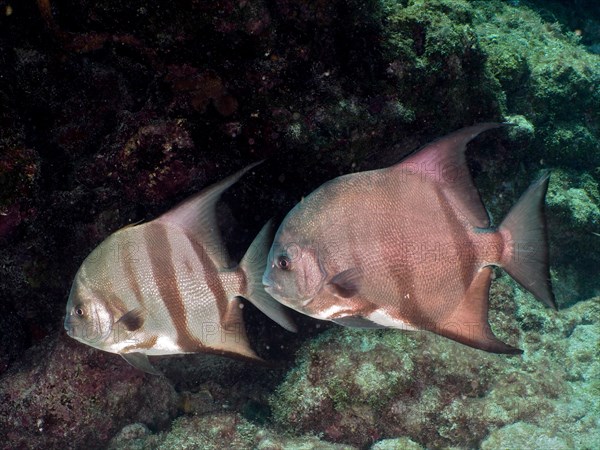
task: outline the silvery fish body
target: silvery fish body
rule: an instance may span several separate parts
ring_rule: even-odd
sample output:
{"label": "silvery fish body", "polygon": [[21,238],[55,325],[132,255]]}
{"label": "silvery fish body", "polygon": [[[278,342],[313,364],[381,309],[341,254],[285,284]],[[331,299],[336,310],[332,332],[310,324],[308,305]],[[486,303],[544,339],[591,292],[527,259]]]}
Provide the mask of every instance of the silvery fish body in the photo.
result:
{"label": "silvery fish body", "polygon": [[283,304],[315,318],[334,321],[344,326],[428,330],[473,347],[496,353],[519,353],[520,350],[506,344],[495,337],[488,323],[488,297],[492,276],[492,266],[501,266],[523,286],[551,307],[556,307],[549,279],[547,241],[543,205],[548,179],[547,174],[530,187],[497,229],[491,228],[488,216],[470,176],[464,155],[466,144],[481,132],[501,125],[489,123],[462,129],[426,146],[394,166],[384,169],[345,175],[326,183],[308,196],[287,215],[276,234],[263,279],[266,290]]}
{"label": "silvery fish body", "polygon": [[259,234],[238,267],[233,267],[222,244],[215,217],[215,205],[222,192],[238,180],[251,166],[194,196],[160,217],[145,224],[128,226],[112,234],[85,259],[75,277],[68,301],[65,328],[70,336],[88,345],[121,355],[134,366],[151,373],[157,373],[147,359],[147,355],[162,355],[199,352],[206,352],[260,359],[250,347],[246,335],[238,296],[244,296],[270,317],[289,330],[296,330],[283,307],[265,293],[260,282],[269,245],[266,226]]}

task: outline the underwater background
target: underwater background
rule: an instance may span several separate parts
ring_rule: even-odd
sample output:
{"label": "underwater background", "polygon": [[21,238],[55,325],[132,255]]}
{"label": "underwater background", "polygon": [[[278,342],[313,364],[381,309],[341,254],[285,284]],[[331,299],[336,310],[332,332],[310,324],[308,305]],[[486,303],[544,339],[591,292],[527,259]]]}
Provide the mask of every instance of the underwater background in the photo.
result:
{"label": "underwater background", "polygon": [[[153,449],[157,448],[366,449],[478,448],[487,449],[600,449],[600,5],[597,1],[335,0],[142,1],[0,0],[0,449],[59,448]],[[461,127],[484,121],[509,121],[516,126],[487,133],[470,145],[467,155],[475,181],[496,225],[531,181],[548,168],[552,174],[546,202],[551,244],[551,271],[560,311],[549,311],[499,269],[491,290],[490,321],[497,336],[526,350],[521,358],[489,354],[428,333],[347,329],[294,314],[300,332],[289,334],[249,305],[244,311],[250,341],[261,356],[276,363],[270,368],[207,355],[152,358],[167,377],[150,376],[128,365],[121,357],[84,346],[66,336],[62,324],[70,285],[81,262],[106,236],[125,225],[154,218],[187,196],[260,159],[267,161],[225,194],[218,210],[225,241],[238,260],[263,224],[272,217],[280,220],[300,198],[337,175],[389,166],[425,143]]]}

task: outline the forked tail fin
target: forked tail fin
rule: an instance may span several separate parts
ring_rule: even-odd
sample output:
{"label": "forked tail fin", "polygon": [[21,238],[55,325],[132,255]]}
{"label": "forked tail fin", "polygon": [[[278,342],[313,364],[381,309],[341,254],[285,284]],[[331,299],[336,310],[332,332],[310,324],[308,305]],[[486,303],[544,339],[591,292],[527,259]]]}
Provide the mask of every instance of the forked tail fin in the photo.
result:
{"label": "forked tail fin", "polygon": [[240,265],[246,276],[247,282],[247,292],[242,293],[242,296],[248,300],[270,318],[289,331],[296,332],[297,328],[286,307],[281,304],[271,297],[264,289],[262,279],[265,269],[268,255],[271,243],[271,224],[269,221],[259,233],[243,258]]}
{"label": "forked tail fin", "polygon": [[501,261],[502,266],[517,282],[541,301],[556,311],[557,308],[550,280],[547,228],[544,211],[544,202],[549,180],[549,173],[545,173],[540,179],[532,184],[511,209],[499,228],[506,244]]}

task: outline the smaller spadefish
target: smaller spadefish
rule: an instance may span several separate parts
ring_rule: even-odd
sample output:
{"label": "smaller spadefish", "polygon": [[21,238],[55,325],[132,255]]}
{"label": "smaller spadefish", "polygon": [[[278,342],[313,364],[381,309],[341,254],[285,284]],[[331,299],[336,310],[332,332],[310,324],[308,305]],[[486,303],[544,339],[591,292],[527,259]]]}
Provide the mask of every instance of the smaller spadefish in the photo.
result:
{"label": "smaller spadefish", "polygon": [[238,266],[232,265],[222,243],[215,215],[215,205],[222,193],[255,165],[254,164],[197,194],[153,221],[139,225],[125,227],[109,236],[84,260],[75,277],[68,300],[64,325],[68,335],[81,342],[102,350],[119,354],[135,367],[150,373],[158,373],[148,361],[147,355],[162,355],[203,352],[260,360],[248,343],[238,296],[246,298],[272,319],[288,330],[295,331],[295,326],[283,307],[264,291],[261,280],[269,244],[267,225],[259,234]]}

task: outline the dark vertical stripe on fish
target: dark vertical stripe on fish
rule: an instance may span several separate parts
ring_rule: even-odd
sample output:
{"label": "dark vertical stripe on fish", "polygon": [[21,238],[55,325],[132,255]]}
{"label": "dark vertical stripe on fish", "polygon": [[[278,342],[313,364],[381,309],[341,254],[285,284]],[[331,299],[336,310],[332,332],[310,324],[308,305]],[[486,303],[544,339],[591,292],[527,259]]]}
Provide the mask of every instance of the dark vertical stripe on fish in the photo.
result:
{"label": "dark vertical stripe on fish", "polygon": [[[369,271],[373,269],[372,267],[367,267],[363,264],[361,256],[354,250],[360,247],[360,230],[357,231],[355,223],[350,223],[348,227],[344,229],[344,236],[337,237],[340,241],[335,244],[338,252],[342,249],[347,252],[352,260],[352,264],[347,269],[359,269],[363,271],[363,277],[370,277]],[[365,317],[378,308],[373,303],[364,301],[360,296],[355,296],[345,299],[345,309],[339,313],[341,318],[347,314],[347,310],[351,308],[354,314]],[[351,217],[352,211],[348,210],[344,204],[344,216]],[[338,271],[346,270],[346,267],[338,267]],[[331,318],[336,317],[334,313]],[[317,246],[314,251],[318,251]]]}
{"label": "dark vertical stripe on fish", "polygon": [[123,268],[126,280],[129,286],[133,292],[136,300],[141,307],[145,309],[145,303],[141,287],[138,280],[134,270],[133,263],[134,262],[132,258],[125,258],[123,262]]}
{"label": "dark vertical stripe on fish", "polygon": [[[419,279],[415,276],[414,265],[405,263],[403,258],[391,267],[390,265],[391,278],[394,282],[394,288],[397,299],[398,307],[391,311],[388,311],[395,319],[410,323],[417,327],[422,327],[424,321],[430,320],[425,316],[419,305],[418,292],[415,288],[415,282]],[[418,249],[412,248],[407,251],[419,251]],[[395,315],[396,310],[400,313]]]}
{"label": "dark vertical stripe on fish", "polygon": [[467,240],[467,236],[465,232],[465,225],[461,223],[455,212],[456,208],[448,199],[439,188],[436,187],[435,192],[440,203],[440,209],[446,218],[446,222],[451,231],[452,240],[451,244],[453,245],[457,259],[457,265],[459,269],[464,293],[468,290],[473,279],[474,272],[473,267],[474,262],[473,247],[473,243]]}
{"label": "dark vertical stripe on fish", "polygon": [[111,291],[109,294],[105,294],[103,290],[97,289],[93,287],[90,287],[90,291],[95,298],[100,299],[104,301],[111,306],[112,312],[114,315],[114,310],[118,311],[122,315],[128,311],[126,304],[123,300]]}
{"label": "dark vertical stripe on fish", "polygon": [[[393,281],[392,292],[382,299],[382,303],[395,299],[393,308],[388,308],[385,312],[397,320],[419,327],[428,320],[419,304],[419,290],[421,278],[415,272],[416,266],[415,262],[422,258],[423,246],[414,236],[398,235],[396,230],[402,229],[401,223],[405,218],[393,215],[386,218],[387,212],[384,206],[379,213],[385,217],[375,222],[384,224],[375,238],[380,242],[385,242],[386,254],[384,258],[385,264],[384,269],[388,274],[384,279]],[[382,205],[392,204],[396,200],[398,185],[396,180],[397,174],[392,171],[387,171],[387,177],[392,177],[383,180],[380,187],[381,191],[375,195],[382,200]],[[396,233],[391,238],[390,233]]]}
{"label": "dark vertical stripe on fish", "polygon": [[204,345],[190,333],[187,322],[185,306],[181,292],[177,283],[177,278],[173,260],[172,248],[169,242],[167,230],[163,224],[154,222],[146,225],[144,229],[144,239],[147,247],[153,278],[162,299],[168,310],[177,333],[177,343],[183,351],[197,351]]}

